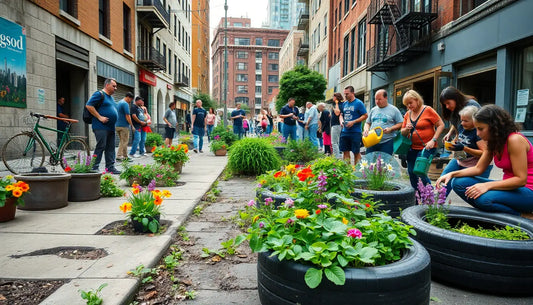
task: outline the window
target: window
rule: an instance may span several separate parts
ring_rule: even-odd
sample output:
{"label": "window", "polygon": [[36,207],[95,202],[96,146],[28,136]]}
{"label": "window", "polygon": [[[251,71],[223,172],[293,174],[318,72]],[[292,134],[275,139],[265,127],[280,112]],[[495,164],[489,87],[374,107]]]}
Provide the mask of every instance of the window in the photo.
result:
{"label": "window", "polygon": [[338,17],[338,13],[337,9],[335,9],[335,13],[334,16],[335,16],[333,20],[333,25],[335,26],[337,22],[338,18],[337,15]]}
{"label": "window", "polygon": [[279,76],[277,75],[268,75],[268,82],[278,82],[279,78]]}
{"label": "window", "polygon": [[255,38],[255,45],[262,45],[263,44],[262,39],[263,38]]}
{"label": "window", "polygon": [[256,86],[255,89],[255,93],[262,93],[262,87],[260,86]]}
{"label": "window", "polygon": [[269,71],[278,71],[278,64],[270,64],[268,65],[269,67]]}
{"label": "window", "polygon": [[[167,61],[167,57],[166,52],[167,54],[167,49],[166,44],[163,44],[163,50],[162,54],[165,60],[166,63]],[[168,72],[167,70],[166,72]]]}
{"label": "window", "polygon": [[262,57],[262,52],[261,51],[257,51],[255,55],[256,60],[257,59],[261,59]]}
{"label": "window", "polygon": [[346,35],[344,38],[344,48],[343,65],[342,76],[347,75],[348,71],[349,57],[349,35]]}
{"label": "window", "polygon": [[248,104],[249,98],[247,97],[235,97],[235,103]]}
{"label": "window", "polygon": [[278,39],[269,39],[268,42],[268,46],[272,46],[279,47],[280,45],[280,40]]}
{"label": "window", "polygon": [[250,39],[248,38],[240,38],[236,37],[234,40],[236,45],[250,45]]}
{"label": "window", "polygon": [[174,26],[173,31],[174,33],[174,37],[177,37],[177,23],[178,23],[177,19],[177,15],[174,15]]}
{"label": "window", "polygon": [[359,23],[358,28],[358,60],[357,62],[358,66],[364,65],[366,62],[366,19],[364,19]]}
{"label": "window", "polygon": [[324,16],[324,39],[327,35],[327,27],[328,29],[327,23],[328,25],[327,20],[327,12]]}
{"label": "window", "polygon": [[129,7],[124,3],[123,6],[123,46],[124,50],[131,52],[131,11]]}
{"label": "window", "polygon": [[243,27],[243,26],[242,22],[234,22],[233,25],[235,27]]}
{"label": "window", "polygon": [[166,71],[170,74],[172,74],[172,67],[171,63],[172,63],[171,59],[172,59],[171,49],[169,47],[168,52],[168,58],[167,56],[168,64],[168,71]]}
{"label": "window", "polygon": [[247,82],[248,80],[248,75],[246,74],[237,74],[237,81],[240,82]]}
{"label": "window", "polygon": [[182,42],[181,41],[182,34],[181,36],[182,32],[181,34],[182,29],[181,22],[182,21],[178,21],[178,41],[181,45]]}
{"label": "window", "polygon": [[355,47],[356,41],[355,32],[355,28],[353,28],[350,33],[351,37],[350,54],[351,54],[350,59],[350,72],[354,70],[355,60]]}
{"label": "window", "polygon": [[244,51],[237,51],[236,53],[236,57],[240,59],[244,59],[248,58],[248,52]]}
{"label": "window", "polygon": [[511,105],[511,109],[515,114],[515,122],[519,124],[521,123],[524,130],[533,130],[533,114],[531,111],[533,104],[533,44],[518,51],[517,50],[518,56],[516,63],[518,74],[516,85],[517,85],[516,98],[513,93],[513,98],[518,102]]}
{"label": "window", "polygon": [[344,3],[344,14],[347,14],[349,10],[350,6],[350,0],[345,0]]}
{"label": "window", "polygon": [[271,94],[275,88],[279,88],[276,86],[269,86],[268,89],[268,94]]}
{"label": "window", "polygon": [[277,52],[269,52],[268,55],[268,59],[279,59],[279,53]]}
{"label": "window", "polygon": [[262,75],[258,74],[260,75],[255,75],[255,78],[256,82],[261,82],[262,80]]}
{"label": "window", "polygon": [[108,38],[110,37],[109,16],[109,0],[99,0],[99,34],[100,34]]}
{"label": "window", "polygon": [[60,0],[60,9],[73,17],[77,18],[77,0]]}
{"label": "window", "polygon": [[262,68],[262,63],[256,63],[256,70],[261,70]]}
{"label": "window", "polygon": [[320,31],[321,33],[320,29],[321,27],[319,22],[317,29],[317,34],[316,32],[317,38],[317,46],[319,45],[321,41],[320,36]]}
{"label": "window", "polygon": [[158,38],[157,36],[156,41],[155,47],[157,51],[160,51],[161,45],[161,41],[159,37]]}
{"label": "window", "polygon": [[244,63],[241,62],[237,63],[237,70],[247,70],[247,63]]}
{"label": "window", "polygon": [[257,97],[255,99],[255,104],[259,105],[263,102],[261,102],[261,98]]}
{"label": "window", "polygon": [[[463,15],[469,12],[484,3],[488,1],[489,0],[462,0],[460,6],[460,11],[462,15]],[[430,8],[429,1],[419,1],[419,5],[423,3],[420,3],[421,2],[425,3],[424,4],[425,12],[429,12]],[[421,11],[418,7],[415,9],[419,9],[416,11]]]}

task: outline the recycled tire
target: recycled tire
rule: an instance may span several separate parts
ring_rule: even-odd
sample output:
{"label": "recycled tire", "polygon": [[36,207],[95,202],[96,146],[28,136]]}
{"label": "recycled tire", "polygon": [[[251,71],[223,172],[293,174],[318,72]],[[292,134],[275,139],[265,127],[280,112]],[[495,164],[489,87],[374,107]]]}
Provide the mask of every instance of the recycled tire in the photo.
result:
{"label": "recycled tire", "polygon": [[344,285],[338,286],[331,282],[324,276],[320,285],[312,290],[307,286],[304,279],[305,273],[310,266],[291,261],[279,261],[277,256],[270,256],[272,252],[259,253],[257,269],[258,277],[258,288],[261,305],[293,305],[297,304],[306,305],[332,304],[341,305],[345,304],[372,305],[416,305],[429,304],[430,298],[430,257],[426,250],[417,242],[413,240],[413,244],[401,260],[384,266],[345,269],[346,281]]}
{"label": "recycled tire", "polygon": [[[423,206],[414,206],[402,211],[402,221],[413,227],[417,234],[414,238],[418,241],[428,250],[432,262],[431,266],[433,279],[467,289],[503,295],[533,295],[533,243],[533,239],[517,241],[501,240],[478,237],[445,230],[431,225],[424,220],[427,208]],[[462,220],[466,222],[487,224],[501,226],[511,226],[518,227],[533,238],[533,222],[521,217],[500,213],[488,213],[472,208],[449,206],[448,219]]]}
{"label": "recycled tire", "polygon": [[[401,211],[416,204],[415,191],[410,185],[390,181],[386,184],[392,186],[393,190],[387,191],[368,190],[363,188],[356,188],[352,194],[352,197],[357,198],[362,198],[363,193],[371,195],[373,199],[377,202],[379,201],[382,205],[378,207],[377,211],[389,211],[389,216],[396,217],[400,216]],[[364,186],[368,185],[366,180],[355,180],[356,185]]]}
{"label": "recycled tire", "polygon": [[289,198],[294,199],[289,196],[285,194],[276,194],[269,190],[265,188],[258,188],[256,191],[256,206],[260,208],[260,205],[264,204],[266,198],[271,198],[273,199],[273,203],[275,207],[279,207],[281,205]]}

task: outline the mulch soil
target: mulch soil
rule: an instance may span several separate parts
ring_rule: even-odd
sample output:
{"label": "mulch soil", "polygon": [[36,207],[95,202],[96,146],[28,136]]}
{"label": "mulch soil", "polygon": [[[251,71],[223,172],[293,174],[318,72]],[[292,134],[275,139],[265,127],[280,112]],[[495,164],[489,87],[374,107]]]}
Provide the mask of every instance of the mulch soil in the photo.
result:
{"label": "mulch soil", "polygon": [[0,280],[0,305],[37,305],[63,285],[66,281],[57,280],[53,281],[39,281],[17,280]]}

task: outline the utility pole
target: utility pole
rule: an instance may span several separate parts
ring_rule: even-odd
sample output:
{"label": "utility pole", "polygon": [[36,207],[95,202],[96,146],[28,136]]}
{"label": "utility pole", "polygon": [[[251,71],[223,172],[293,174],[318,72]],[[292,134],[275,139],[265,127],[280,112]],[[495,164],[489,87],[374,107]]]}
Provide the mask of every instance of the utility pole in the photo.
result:
{"label": "utility pole", "polygon": [[228,51],[227,48],[227,26],[228,28],[227,19],[227,11],[228,9],[227,0],[225,0],[224,11],[225,9],[225,19],[224,32],[225,30],[224,39],[224,114],[223,112],[224,127],[227,127],[227,87],[228,83],[227,76],[228,76],[227,71],[227,65],[228,67],[227,60]]}

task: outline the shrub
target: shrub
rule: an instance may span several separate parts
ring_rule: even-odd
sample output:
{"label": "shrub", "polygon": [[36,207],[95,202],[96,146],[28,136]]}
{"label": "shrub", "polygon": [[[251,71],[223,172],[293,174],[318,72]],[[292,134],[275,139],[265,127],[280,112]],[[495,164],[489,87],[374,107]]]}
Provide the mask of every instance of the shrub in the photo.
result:
{"label": "shrub", "polygon": [[259,138],[246,138],[236,142],[230,149],[228,166],[231,171],[238,174],[253,175],[259,175],[271,170],[279,168],[281,164],[281,160],[274,147],[269,144],[267,140]]}
{"label": "shrub", "polygon": [[123,196],[125,192],[120,188],[118,186],[116,182],[114,177],[110,174],[107,173],[101,176],[101,188],[100,192],[103,197],[119,197]]}
{"label": "shrub", "polygon": [[284,151],[284,159],[291,163],[306,163],[315,159],[319,157],[318,149],[307,139],[303,141],[295,141],[291,140],[287,143],[287,147]]}
{"label": "shrub", "polygon": [[147,133],[146,137],[145,146],[147,147],[151,147],[163,145],[163,143],[164,143],[161,135],[157,133],[151,132],[152,133]]}
{"label": "shrub", "polygon": [[238,140],[238,136],[236,135],[227,127],[226,128],[222,125],[217,125],[213,130],[211,134],[211,138],[214,139],[218,136],[220,140],[224,141],[230,148],[232,146],[234,142]]}

